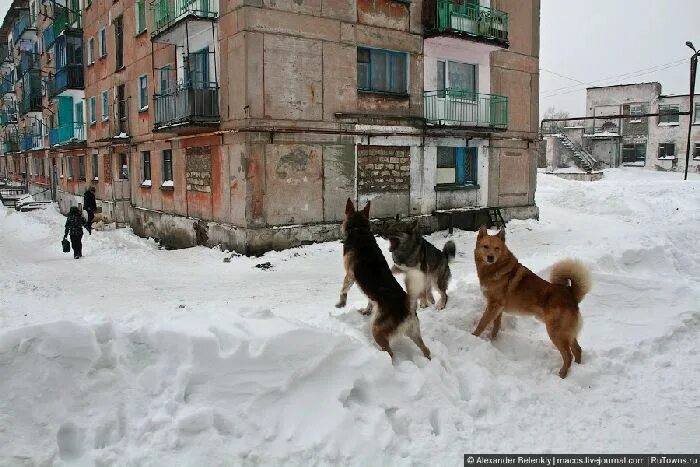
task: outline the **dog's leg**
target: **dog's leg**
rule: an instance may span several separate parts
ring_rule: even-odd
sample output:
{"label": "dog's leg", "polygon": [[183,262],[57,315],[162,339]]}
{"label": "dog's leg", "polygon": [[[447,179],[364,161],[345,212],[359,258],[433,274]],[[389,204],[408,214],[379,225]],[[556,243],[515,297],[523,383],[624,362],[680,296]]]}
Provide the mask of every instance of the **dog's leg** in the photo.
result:
{"label": "dog's leg", "polygon": [[563,360],[563,364],[559,372],[559,375],[562,379],[566,377],[572,362],[572,357],[571,348],[572,344],[566,337],[561,335],[554,329],[554,325],[547,323],[546,327],[551,340],[560,352]]}
{"label": "dog's leg", "polygon": [[376,342],[382,350],[387,352],[393,360],[393,353],[389,345],[389,336],[387,332],[378,326],[373,324],[372,329],[372,333],[374,338]]}
{"label": "dog's leg", "polygon": [[359,310],[361,314],[366,316],[372,314],[373,310],[376,305],[372,300],[368,300],[368,303],[366,308]]}
{"label": "dog's leg", "polygon": [[573,339],[571,349],[574,356],[574,361],[578,364],[582,363],[582,350],[577,340],[578,339]]}
{"label": "dog's leg", "polygon": [[419,322],[418,321],[417,316],[413,318],[416,321],[407,327],[406,335],[420,348],[424,356],[429,360],[431,360],[431,352],[427,347],[422,339]]}
{"label": "dog's leg", "polygon": [[502,312],[497,315],[494,321],[492,330],[491,334],[491,338],[494,339],[497,337],[499,331],[501,326]]}
{"label": "dog's leg", "polygon": [[429,276],[427,276],[425,282],[426,287],[425,291],[427,302],[430,304],[435,304],[435,300],[433,294],[432,295],[433,282],[432,278]]}
{"label": "dog's leg", "polygon": [[490,323],[500,314],[502,308],[502,304],[495,304],[489,303],[486,308],[473,334],[475,336],[479,337]]}
{"label": "dog's leg", "polygon": [[346,306],[347,298],[347,294],[349,290],[355,282],[353,274],[346,273],[341,291],[339,300],[337,304],[336,303],[336,308],[341,308]]}

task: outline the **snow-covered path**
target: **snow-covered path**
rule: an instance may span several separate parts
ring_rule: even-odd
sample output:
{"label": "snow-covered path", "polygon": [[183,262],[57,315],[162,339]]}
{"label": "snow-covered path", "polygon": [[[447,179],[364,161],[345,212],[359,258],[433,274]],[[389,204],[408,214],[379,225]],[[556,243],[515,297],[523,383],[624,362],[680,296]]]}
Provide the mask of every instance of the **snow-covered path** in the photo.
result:
{"label": "snow-covered path", "polygon": [[[542,220],[509,223],[507,241],[523,264],[546,276],[553,261],[570,256],[581,258],[594,272],[594,289],[582,304],[584,364],[573,366],[566,381],[556,377],[560,359],[540,322],[507,316],[500,338],[493,342],[470,335],[483,307],[471,254],[476,233],[460,231],[453,236],[458,250],[446,311],[425,310],[420,314],[423,335],[435,358],[429,363],[409,341],[400,341],[394,363],[370,341],[367,320],[354,311],[365,303],[357,289],[352,289],[347,310],[334,309],[343,274],[340,243],[325,243],[249,259],[203,248],[167,252],[125,230],[97,232],[84,240],[86,257],[78,262],[60,251],[63,217],[53,210],[23,214],[0,209],[0,465],[362,465],[461,465],[464,452],[698,452],[700,435],[700,177],[683,183],[678,174],[622,169],[607,171],[602,182],[571,182],[539,174],[537,198]],[[448,238],[444,232],[429,237],[439,248]],[[270,271],[254,267],[270,261]]]}

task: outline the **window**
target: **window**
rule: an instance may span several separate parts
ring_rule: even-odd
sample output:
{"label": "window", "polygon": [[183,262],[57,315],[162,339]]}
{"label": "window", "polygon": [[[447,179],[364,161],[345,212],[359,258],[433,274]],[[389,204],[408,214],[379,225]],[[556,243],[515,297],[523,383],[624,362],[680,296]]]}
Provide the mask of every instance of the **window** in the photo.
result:
{"label": "window", "polygon": [[90,65],[94,64],[95,60],[94,59],[94,39],[95,38],[91,37],[88,40],[88,55],[87,57],[88,61],[88,65]]}
{"label": "window", "polygon": [[68,179],[71,180],[73,179],[74,171],[72,158],[70,157],[69,156],[66,160],[68,175]]}
{"label": "window", "polygon": [[32,175],[40,175],[39,164],[39,159],[35,158],[33,158],[34,164],[34,174]]}
{"label": "window", "polygon": [[100,34],[99,38],[100,58],[102,58],[106,57],[107,53],[106,34],[106,28],[101,28],[99,34]]}
{"label": "window", "polygon": [[91,95],[90,100],[90,110],[89,108],[90,123],[91,125],[95,125],[96,121],[96,97]]}
{"label": "window", "polygon": [[205,48],[185,56],[185,62],[184,66],[187,71],[187,80],[189,85],[196,89],[207,89],[209,86],[209,48]]}
{"label": "window", "polygon": [[642,121],[640,117],[639,117],[643,112],[643,106],[640,104],[631,104],[629,108],[629,113],[632,118],[630,118],[629,122],[632,123],[638,123]]}
{"label": "window", "polygon": [[694,123],[696,124],[700,124],[700,105],[699,103],[695,103],[694,108]]}
{"label": "window", "polygon": [[147,77],[148,76],[144,75],[139,77],[139,99],[140,111],[148,110],[148,88]]}
{"label": "window", "polygon": [[170,65],[165,65],[159,69],[160,89],[160,94],[163,95],[169,94],[171,82],[170,77],[171,70]]}
{"label": "window", "polygon": [[402,52],[396,52],[378,49],[371,49],[358,47],[357,52],[357,86],[360,91],[381,92],[385,92],[403,94],[407,94],[407,54]]}
{"label": "window", "polygon": [[102,94],[102,122],[107,121],[109,120],[108,101],[108,91],[103,91]]}
{"label": "window", "polygon": [[98,158],[98,154],[93,154],[92,157],[92,177],[94,181],[98,180],[99,176]]}
{"label": "window", "polygon": [[437,185],[476,185],[477,181],[477,159],[478,149],[474,147],[437,147]]}
{"label": "window", "polygon": [[[659,115],[659,125],[675,125],[679,124],[679,115]],[[659,105],[659,114],[671,113],[675,113],[679,112],[679,105]]]}
{"label": "window", "polygon": [[700,160],[700,143],[695,143],[694,154],[693,158],[697,160]]}
{"label": "window", "polygon": [[142,184],[145,185],[150,186],[151,180],[151,172],[150,151],[142,151]]}
{"label": "window", "polygon": [[84,122],[84,117],[83,102],[82,100],[74,104],[75,112],[74,114],[75,118],[75,123],[78,124],[83,124]]}
{"label": "window", "polygon": [[465,92],[472,95],[477,91],[477,65],[448,61],[437,61],[437,88],[439,97],[445,97],[447,89],[463,96]]}
{"label": "window", "polygon": [[116,63],[116,70],[120,70],[124,67],[123,44],[123,19],[120,15],[120,17],[115,18],[113,22],[115,34],[115,41]]}
{"label": "window", "polygon": [[146,20],[146,15],[145,0],[137,0],[135,9],[136,15],[136,31],[137,35],[145,31],[147,27]]}
{"label": "window", "polygon": [[659,143],[658,158],[660,159],[675,159],[675,143]]}
{"label": "window", "polygon": [[163,168],[162,172],[163,178],[163,186],[173,186],[173,181],[172,158],[172,150],[164,150],[162,154],[163,162],[162,166]]}
{"label": "window", "polygon": [[641,143],[639,144],[623,144],[622,155],[622,163],[629,163],[644,162],[646,158],[646,143]]}
{"label": "window", "polygon": [[127,154],[123,153],[119,153],[119,178],[123,180],[129,179],[128,178],[128,161]]}
{"label": "window", "polygon": [[85,180],[86,176],[85,169],[85,157],[83,156],[79,156],[78,159],[79,179],[81,180]]}

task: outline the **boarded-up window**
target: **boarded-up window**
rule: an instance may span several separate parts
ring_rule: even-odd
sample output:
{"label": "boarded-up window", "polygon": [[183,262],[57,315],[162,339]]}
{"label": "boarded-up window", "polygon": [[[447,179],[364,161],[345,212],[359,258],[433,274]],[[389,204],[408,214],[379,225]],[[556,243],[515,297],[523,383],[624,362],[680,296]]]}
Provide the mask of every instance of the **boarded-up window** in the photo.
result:
{"label": "boarded-up window", "polygon": [[188,191],[193,191],[211,193],[211,147],[192,147],[186,149],[186,182]]}
{"label": "boarded-up window", "polygon": [[111,168],[111,155],[105,155],[104,158],[104,178],[107,183],[110,183],[112,179]]}
{"label": "boarded-up window", "polygon": [[387,192],[408,191],[410,183],[410,150],[406,147],[358,146],[358,192],[362,194]]}

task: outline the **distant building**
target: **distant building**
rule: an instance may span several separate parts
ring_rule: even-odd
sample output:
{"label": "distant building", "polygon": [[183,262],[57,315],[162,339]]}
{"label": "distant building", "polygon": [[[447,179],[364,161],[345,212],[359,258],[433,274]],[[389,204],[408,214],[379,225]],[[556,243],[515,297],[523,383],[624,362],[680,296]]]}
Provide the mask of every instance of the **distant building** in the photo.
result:
{"label": "distant building", "polygon": [[2,95],[0,177],[27,179],[31,193],[54,198],[63,212],[80,203],[87,185],[95,184],[98,202],[107,217],[174,248],[204,243],[252,253],[338,238],[346,198],[371,202],[373,218],[420,217],[430,229],[439,227],[447,212],[499,206],[506,218],[537,217],[535,202],[539,63],[539,0],[227,0],[14,0],[0,28],[0,91]]}
{"label": "distant building", "polygon": [[[688,122],[692,117],[691,142],[691,153],[689,171],[700,171],[700,95],[696,94],[693,112],[691,116],[665,115],[654,117],[634,117],[649,113],[690,112],[689,95],[662,95],[662,85],[657,82],[643,83],[587,88],[586,117],[601,117],[593,120],[587,120],[582,127],[565,128],[564,133],[573,141],[579,144],[605,167],[615,167],[623,165],[638,166],[660,170],[684,170]],[[629,115],[629,118],[605,118],[612,115]]]}

